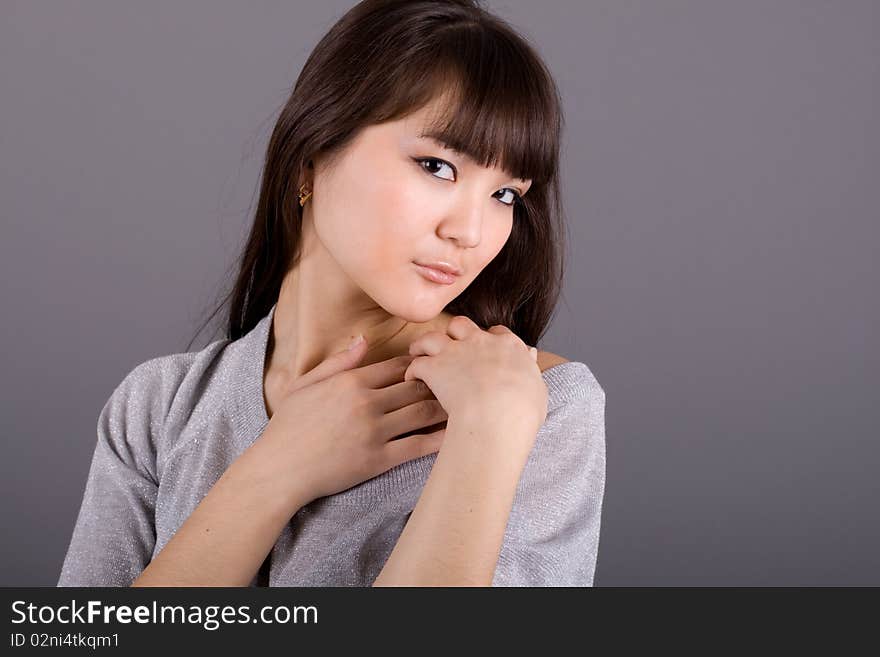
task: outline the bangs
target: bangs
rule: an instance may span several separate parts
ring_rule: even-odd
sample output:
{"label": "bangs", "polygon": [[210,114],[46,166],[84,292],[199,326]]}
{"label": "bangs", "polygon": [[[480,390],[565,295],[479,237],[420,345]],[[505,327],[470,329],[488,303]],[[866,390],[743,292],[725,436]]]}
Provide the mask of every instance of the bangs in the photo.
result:
{"label": "bangs", "polygon": [[409,90],[385,116],[402,116],[436,102],[435,109],[420,132],[420,137],[428,137],[484,167],[498,167],[507,175],[542,185],[555,177],[559,151],[559,139],[562,121],[558,94],[550,76],[537,57],[526,56],[500,32],[486,33],[480,30],[457,29],[433,35],[423,57],[414,57],[405,67],[394,72],[399,76],[394,88]]}

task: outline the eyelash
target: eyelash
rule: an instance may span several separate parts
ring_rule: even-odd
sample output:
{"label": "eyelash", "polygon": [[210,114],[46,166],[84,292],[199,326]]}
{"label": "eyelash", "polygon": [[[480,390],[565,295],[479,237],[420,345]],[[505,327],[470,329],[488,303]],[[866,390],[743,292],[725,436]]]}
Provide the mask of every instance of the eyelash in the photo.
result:
{"label": "eyelash", "polygon": [[[414,158],[421,169],[430,175],[437,177],[433,172],[427,170],[423,165],[426,162],[439,162],[450,167],[457,178],[457,172],[454,165],[444,160],[433,157],[429,157],[425,158]],[[522,196],[513,188],[504,188],[505,192],[507,189],[513,193],[514,199],[511,203],[506,203],[497,198],[501,204],[507,207],[513,207],[518,204],[523,202]]]}

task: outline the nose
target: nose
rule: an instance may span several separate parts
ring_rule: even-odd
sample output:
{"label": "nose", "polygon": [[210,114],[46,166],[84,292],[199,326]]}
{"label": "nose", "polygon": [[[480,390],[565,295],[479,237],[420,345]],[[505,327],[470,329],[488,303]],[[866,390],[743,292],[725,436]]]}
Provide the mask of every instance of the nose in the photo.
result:
{"label": "nose", "polygon": [[462,194],[460,200],[450,208],[449,213],[440,226],[439,231],[443,239],[453,239],[463,248],[473,248],[480,243],[485,206],[481,200],[477,199],[474,195]]}

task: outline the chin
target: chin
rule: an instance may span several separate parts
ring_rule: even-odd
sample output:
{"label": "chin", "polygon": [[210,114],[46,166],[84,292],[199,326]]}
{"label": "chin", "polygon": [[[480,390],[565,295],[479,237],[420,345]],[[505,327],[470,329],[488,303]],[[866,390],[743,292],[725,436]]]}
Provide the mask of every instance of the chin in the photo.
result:
{"label": "chin", "polygon": [[421,324],[430,322],[436,319],[442,312],[442,307],[440,310],[424,313],[416,313],[404,315],[397,315],[401,318],[411,323]]}
{"label": "chin", "polygon": [[441,290],[435,289],[433,294],[426,294],[423,290],[419,290],[417,295],[402,287],[398,283],[393,296],[387,297],[383,300],[378,296],[372,297],[376,303],[391,315],[411,323],[421,324],[435,321],[444,311],[446,307],[452,300],[447,294],[436,294]]}
{"label": "chin", "polygon": [[396,311],[386,308],[390,314],[411,323],[421,324],[433,321],[442,313],[445,306],[425,302],[424,304],[412,303],[404,307],[398,307]]}

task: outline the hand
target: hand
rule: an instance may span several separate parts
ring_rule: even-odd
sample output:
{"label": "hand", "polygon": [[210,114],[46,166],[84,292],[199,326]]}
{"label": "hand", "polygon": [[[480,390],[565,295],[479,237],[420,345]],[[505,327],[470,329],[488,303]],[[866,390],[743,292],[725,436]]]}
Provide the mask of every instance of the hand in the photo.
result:
{"label": "hand", "polygon": [[456,316],[449,322],[446,333],[434,331],[423,334],[410,345],[409,355],[416,357],[405,371],[404,381],[420,379],[425,382],[451,418],[463,416],[501,419],[505,422],[511,421],[536,433],[547,416],[548,392],[537,363],[537,349],[528,346],[506,326],[496,325],[484,331],[466,316]]}
{"label": "hand", "polygon": [[[378,475],[400,463],[439,451],[445,432],[446,413],[423,381],[403,381],[404,372],[412,360],[412,356],[401,356],[359,368],[355,367],[367,350],[365,340],[351,350],[335,354],[295,381],[287,395],[283,398],[259,440],[270,443],[268,470],[290,482],[292,499],[300,506],[320,497],[337,493]],[[441,422],[444,426],[432,432],[391,439]]]}

